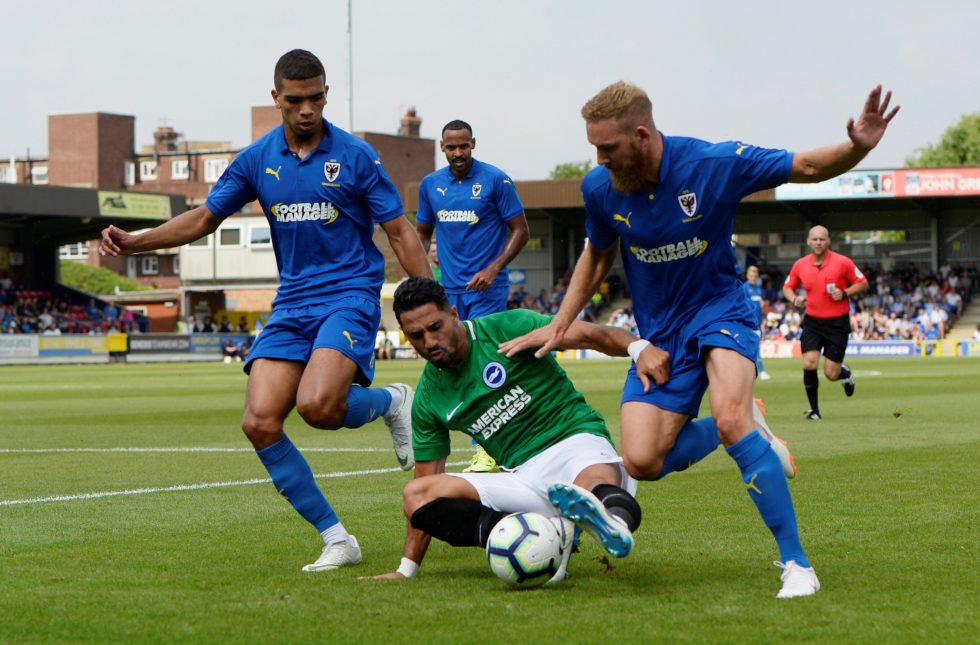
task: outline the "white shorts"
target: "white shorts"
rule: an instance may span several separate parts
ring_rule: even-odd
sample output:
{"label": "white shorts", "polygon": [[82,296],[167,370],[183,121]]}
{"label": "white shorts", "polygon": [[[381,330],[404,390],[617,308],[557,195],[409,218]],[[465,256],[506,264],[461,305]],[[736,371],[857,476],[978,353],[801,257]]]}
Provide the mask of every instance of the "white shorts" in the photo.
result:
{"label": "white shorts", "polygon": [[558,481],[572,483],[585,468],[597,464],[618,464],[620,473],[620,481],[616,484],[635,496],[638,483],[627,474],[621,458],[606,438],[581,432],[558,443],[511,471],[495,473],[445,473],[466,480],[476,489],[483,504],[495,510],[509,513],[527,511],[539,513],[546,516],[557,516],[560,512],[548,501],[547,488]]}

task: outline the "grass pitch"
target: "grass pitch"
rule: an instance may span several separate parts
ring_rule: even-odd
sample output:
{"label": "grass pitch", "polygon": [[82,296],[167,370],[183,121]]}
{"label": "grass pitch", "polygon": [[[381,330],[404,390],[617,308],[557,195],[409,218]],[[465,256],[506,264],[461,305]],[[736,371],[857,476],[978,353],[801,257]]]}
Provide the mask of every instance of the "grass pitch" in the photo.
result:
{"label": "grass pitch", "polygon": [[[799,361],[766,361],[774,380],[757,384],[757,393],[766,399],[772,428],[790,442],[801,471],[791,484],[805,546],[824,587],[815,597],[779,602],[775,544],[743,489],[736,467],[721,449],[690,470],[639,487],[644,519],[632,556],[611,562],[587,535],[570,563],[571,579],[553,588],[513,592],[491,575],[481,551],[433,542],[418,578],[408,581],[357,580],[359,576],[391,571],[399,564],[404,530],[399,491],[412,475],[397,469],[384,425],[332,432],[313,431],[292,415],[286,431],[308,458],[323,490],[365,552],[362,565],[330,573],[306,574],[299,569],[321,551],[319,536],[275,492],[239,429],[245,377],[235,365],[203,364],[1,367],[0,389],[0,642],[260,642],[264,643],[465,642],[975,642],[980,632],[978,542],[980,523],[980,360],[938,359],[855,359],[857,395],[846,400],[839,385],[821,380],[822,422],[808,422]],[[626,361],[565,362],[569,374],[618,435],[618,403]],[[416,382],[422,361],[379,363],[377,383]],[[459,435],[449,462],[468,461],[468,441]]]}

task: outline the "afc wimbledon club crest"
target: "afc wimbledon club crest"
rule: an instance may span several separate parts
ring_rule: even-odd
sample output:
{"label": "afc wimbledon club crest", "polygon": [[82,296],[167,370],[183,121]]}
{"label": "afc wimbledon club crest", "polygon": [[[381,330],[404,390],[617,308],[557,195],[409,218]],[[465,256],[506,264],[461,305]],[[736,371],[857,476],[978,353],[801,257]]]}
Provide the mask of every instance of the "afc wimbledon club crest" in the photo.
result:
{"label": "afc wimbledon club crest", "polygon": [[337,178],[341,170],[341,164],[333,161],[329,161],[324,163],[324,173],[328,182],[333,183]]}
{"label": "afc wimbledon club crest", "polygon": [[472,185],[472,195],[475,199],[480,196],[482,189],[482,184],[476,183]]}
{"label": "afc wimbledon club crest", "polygon": [[697,210],[697,198],[696,194],[685,189],[677,198],[680,205],[683,211],[687,217],[693,217]]}

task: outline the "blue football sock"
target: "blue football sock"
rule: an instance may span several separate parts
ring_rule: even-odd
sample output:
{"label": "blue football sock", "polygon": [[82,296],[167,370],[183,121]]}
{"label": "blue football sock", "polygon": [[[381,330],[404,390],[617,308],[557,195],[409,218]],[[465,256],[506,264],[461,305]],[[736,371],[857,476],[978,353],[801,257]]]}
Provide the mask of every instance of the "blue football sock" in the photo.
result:
{"label": "blue football sock", "polygon": [[269,473],[278,492],[285,497],[297,512],[321,533],[340,521],[317,485],[308,462],[285,434],[282,440],[255,452]]}
{"label": "blue football sock", "polygon": [[347,413],[342,423],[343,427],[350,428],[356,428],[374,420],[387,412],[392,401],[392,394],[386,388],[365,388],[359,385],[353,384],[349,391],[347,399],[348,408]]}
{"label": "blue football sock", "polygon": [[775,537],[783,563],[795,560],[802,567],[810,566],[801,544],[791,494],[780,460],[766,439],[761,436],[757,430],[753,430],[750,434],[726,449],[739,467],[750,497],[757,507],[765,523]]}
{"label": "blue football sock", "polygon": [[761,374],[763,372],[765,372],[765,370],[761,356],[757,358],[756,362],[756,366],[757,372]]}
{"label": "blue football sock", "polygon": [[714,451],[720,443],[716,422],[711,416],[701,419],[688,421],[678,433],[675,444],[666,456],[658,479],[663,477],[672,472],[682,471],[701,460]]}

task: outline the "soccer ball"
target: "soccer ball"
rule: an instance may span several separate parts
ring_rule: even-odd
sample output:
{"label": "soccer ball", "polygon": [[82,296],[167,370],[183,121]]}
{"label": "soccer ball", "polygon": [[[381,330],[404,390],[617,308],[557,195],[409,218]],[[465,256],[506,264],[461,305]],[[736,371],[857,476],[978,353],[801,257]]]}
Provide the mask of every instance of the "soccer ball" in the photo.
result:
{"label": "soccer ball", "polygon": [[493,529],[489,538],[486,551],[490,568],[497,577],[511,585],[527,588],[542,585],[555,575],[561,563],[561,537],[555,525],[546,516],[531,512],[522,512],[509,515],[498,522]]}

